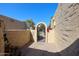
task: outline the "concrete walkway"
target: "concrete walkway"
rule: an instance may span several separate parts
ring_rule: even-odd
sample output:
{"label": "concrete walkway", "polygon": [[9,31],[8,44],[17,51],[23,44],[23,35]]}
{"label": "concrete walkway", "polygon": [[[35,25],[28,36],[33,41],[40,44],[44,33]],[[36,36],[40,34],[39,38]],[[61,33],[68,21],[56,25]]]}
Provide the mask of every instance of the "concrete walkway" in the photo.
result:
{"label": "concrete walkway", "polygon": [[58,56],[61,55],[57,52],[58,53],[52,51],[55,51],[56,46],[50,43],[51,44],[42,42],[35,43],[34,41],[34,43],[29,46],[30,47],[24,46],[21,50],[21,55],[24,56]]}
{"label": "concrete walkway", "polygon": [[28,47],[31,48],[38,49],[50,52],[55,52],[56,51],[55,47],[56,49],[56,45],[52,43],[39,42],[35,43],[35,41],[33,44]]}
{"label": "concrete walkway", "polygon": [[[67,48],[63,50],[60,51],[60,49],[64,46],[57,45],[53,43],[37,42],[38,43],[33,42],[32,44],[27,47],[26,45],[20,49],[20,53],[18,53],[22,56],[79,56],[79,40],[76,40],[74,43]],[[58,53],[58,51],[59,51],[59,52]]]}

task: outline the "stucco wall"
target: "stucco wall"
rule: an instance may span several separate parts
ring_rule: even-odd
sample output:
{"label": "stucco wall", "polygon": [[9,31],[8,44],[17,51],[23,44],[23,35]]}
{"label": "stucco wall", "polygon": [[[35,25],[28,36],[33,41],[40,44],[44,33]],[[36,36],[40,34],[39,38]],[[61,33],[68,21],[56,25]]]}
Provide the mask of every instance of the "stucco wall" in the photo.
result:
{"label": "stucco wall", "polygon": [[30,31],[28,30],[8,30],[7,33],[7,37],[10,43],[10,45],[14,46],[21,47],[26,44],[30,41]]}
{"label": "stucco wall", "polygon": [[[52,42],[54,41],[54,42],[58,47],[60,52],[62,50],[63,50],[68,47],[76,41],[79,37],[79,4],[70,4],[72,3],[68,4],[70,3],[66,4],[68,3],[62,3],[64,4],[61,3],[59,4],[54,17],[55,23],[55,28],[53,28],[52,33],[51,35],[53,36],[48,35],[51,37],[51,41],[49,38],[50,42],[54,43]],[[53,20],[53,19],[52,18],[52,20]],[[53,26],[53,25],[52,24],[52,26]],[[72,47],[72,49],[73,49],[73,48]]]}
{"label": "stucco wall", "polygon": [[36,31],[34,30],[30,30],[31,32],[31,37],[32,37],[34,42],[36,42]]}
{"label": "stucco wall", "polygon": [[48,43],[54,43],[55,42],[54,38],[55,40],[54,34],[54,30],[49,30],[48,34],[47,35]]}

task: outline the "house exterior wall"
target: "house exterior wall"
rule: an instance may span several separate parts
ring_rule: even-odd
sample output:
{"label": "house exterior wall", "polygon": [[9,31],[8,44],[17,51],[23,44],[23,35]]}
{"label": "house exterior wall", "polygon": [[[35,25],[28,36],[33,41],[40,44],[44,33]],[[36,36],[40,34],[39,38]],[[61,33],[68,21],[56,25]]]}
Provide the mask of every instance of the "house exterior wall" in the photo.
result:
{"label": "house exterior wall", "polygon": [[[78,38],[79,40],[79,4],[75,3],[77,4],[72,3],[68,4],[70,3],[60,3],[58,6],[57,10],[56,11],[55,15],[52,20],[54,19],[55,21],[55,27],[53,28],[52,29],[48,34],[48,38],[49,42],[48,40],[49,43],[53,43],[57,45],[58,47],[59,45],[59,51],[63,50],[68,47],[72,44],[74,43],[72,42],[75,42]],[[54,24],[50,25],[53,26],[54,26]]]}

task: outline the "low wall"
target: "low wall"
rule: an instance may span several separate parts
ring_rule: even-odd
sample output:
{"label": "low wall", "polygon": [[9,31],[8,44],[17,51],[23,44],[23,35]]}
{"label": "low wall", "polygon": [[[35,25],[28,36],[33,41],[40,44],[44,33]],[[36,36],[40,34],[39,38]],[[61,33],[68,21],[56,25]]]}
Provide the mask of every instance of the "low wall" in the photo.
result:
{"label": "low wall", "polygon": [[30,30],[8,30],[7,33],[7,37],[10,43],[10,45],[14,46],[21,47],[26,44],[30,41]]}
{"label": "low wall", "polygon": [[35,30],[31,30],[31,35],[34,42],[36,42],[36,31]]}

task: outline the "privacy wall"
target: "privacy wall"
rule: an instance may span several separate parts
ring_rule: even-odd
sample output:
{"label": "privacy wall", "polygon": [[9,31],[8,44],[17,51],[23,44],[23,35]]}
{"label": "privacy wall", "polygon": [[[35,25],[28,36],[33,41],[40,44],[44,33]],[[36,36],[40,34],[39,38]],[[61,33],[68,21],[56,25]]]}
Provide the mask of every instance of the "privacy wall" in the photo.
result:
{"label": "privacy wall", "polygon": [[7,33],[7,37],[11,46],[17,47],[21,47],[28,43],[31,39],[30,35],[31,35],[29,30],[8,30]]}
{"label": "privacy wall", "polygon": [[[70,46],[71,45],[77,40],[79,40],[79,4],[75,3],[77,4],[71,3],[73,4],[69,3],[71,4],[67,3],[61,3],[59,4],[54,17],[51,19],[53,20],[52,25],[51,24],[52,29],[48,34],[48,41],[49,43],[53,43],[56,44],[56,45],[58,49],[57,50],[58,52],[63,50]],[[78,49],[78,47],[74,46],[76,47],[72,47]],[[70,51],[71,49],[70,53],[73,49],[71,48]]]}

